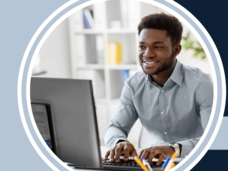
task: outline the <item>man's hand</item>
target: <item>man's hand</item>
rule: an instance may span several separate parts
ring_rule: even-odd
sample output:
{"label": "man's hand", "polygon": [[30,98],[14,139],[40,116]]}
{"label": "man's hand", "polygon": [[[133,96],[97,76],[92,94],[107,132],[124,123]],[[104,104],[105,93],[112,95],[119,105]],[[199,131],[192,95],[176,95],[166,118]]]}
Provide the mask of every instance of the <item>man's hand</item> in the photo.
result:
{"label": "man's hand", "polygon": [[117,163],[120,162],[120,157],[122,150],[124,153],[124,161],[127,161],[130,155],[131,156],[137,156],[137,153],[134,147],[130,142],[126,141],[124,141],[117,143],[115,146],[115,147],[108,151],[106,153],[104,160],[107,160],[110,154],[110,162],[113,162],[114,161],[114,157],[115,155],[115,160]]}
{"label": "man's hand", "polygon": [[148,159],[148,163],[151,164],[153,159],[153,158],[157,158],[158,160],[156,164],[156,165],[160,166],[162,164],[163,160],[167,158],[168,156],[172,157],[172,155],[173,155],[175,151],[172,147],[168,146],[155,146],[157,147],[152,147],[145,149],[140,152],[139,158],[142,159],[143,156],[146,159]]}

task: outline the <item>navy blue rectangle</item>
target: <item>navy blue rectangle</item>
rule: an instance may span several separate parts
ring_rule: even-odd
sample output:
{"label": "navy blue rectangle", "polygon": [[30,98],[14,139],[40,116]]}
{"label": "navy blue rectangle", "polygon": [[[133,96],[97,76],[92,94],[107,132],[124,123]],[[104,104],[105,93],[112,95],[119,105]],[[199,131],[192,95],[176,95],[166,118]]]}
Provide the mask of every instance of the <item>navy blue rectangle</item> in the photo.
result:
{"label": "navy blue rectangle", "polygon": [[[227,45],[228,35],[228,31],[227,12],[227,1],[222,1],[206,0],[208,1],[190,0],[192,1],[174,0],[178,3],[184,7],[196,17],[206,29],[212,38],[216,45],[221,57],[223,64],[225,72],[225,75],[228,75],[228,67],[226,67],[227,62],[228,64],[228,60],[227,49],[228,49]],[[225,109],[224,116],[228,116],[228,111],[226,110]],[[226,106],[228,106],[228,102],[226,100]]]}
{"label": "navy blue rectangle", "polygon": [[228,170],[227,167],[227,162],[228,150],[209,150],[196,166],[191,170],[194,171],[201,171],[210,170],[214,171],[225,170],[223,171]]}

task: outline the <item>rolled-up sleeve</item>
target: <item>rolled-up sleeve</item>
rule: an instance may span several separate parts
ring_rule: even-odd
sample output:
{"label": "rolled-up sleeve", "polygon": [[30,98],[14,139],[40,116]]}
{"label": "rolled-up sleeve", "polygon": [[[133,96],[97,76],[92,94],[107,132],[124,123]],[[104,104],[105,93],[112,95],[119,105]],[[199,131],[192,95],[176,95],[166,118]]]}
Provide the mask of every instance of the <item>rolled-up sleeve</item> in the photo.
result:
{"label": "rolled-up sleeve", "polygon": [[[198,107],[201,120],[201,123],[204,131],[208,123],[211,113],[212,106],[213,102],[213,85],[211,80],[209,76],[207,78],[206,74],[205,77],[204,75],[199,83],[199,85],[197,91],[196,98],[196,102]],[[200,139],[202,137],[198,137],[198,138],[191,139],[179,142],[178,143],[182,145],[181,157],[183,158],[184,157],[189,154],[196,145]]]}
{"label": "rolled-up sleeve", "polygon": [[121,97],[120,99],[120,103],[113,117],[112,118],[105,135],[104,142],[105,140],[105,145],[109,148],[110,148],[114,147],[116,143],[120,140],[127,140],[128,135],[133,125],[138,118],[138,116],[133,103],[132,96],[130,88],[127,83],[126,81],[125,84],[125,85],[122,91]]}

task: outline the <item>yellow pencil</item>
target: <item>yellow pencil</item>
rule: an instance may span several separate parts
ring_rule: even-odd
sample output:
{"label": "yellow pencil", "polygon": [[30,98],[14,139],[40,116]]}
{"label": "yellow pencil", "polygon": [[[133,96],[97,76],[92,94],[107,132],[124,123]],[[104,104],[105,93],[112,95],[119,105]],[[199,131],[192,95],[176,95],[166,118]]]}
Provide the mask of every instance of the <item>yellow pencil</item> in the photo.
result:
{"label": "yellow pencil", "polygon": [[[177,156],[177,155],[176,151],[171,158],[164,171],[169,171],[171,169],[172,165],[172,164],[174,160]],[[173,167],[174,167],[174,166],[173,165]]]}
{"label": "yellow pencil", "polygon": [[175,163],[172,163],[172,165],[170,169],[172,169],[175,165]]}
{"label": "yellow pencil", "polygon": [[174,160],[177,156],[177,152],[175,152],[172,157],[171,160]]}
{"label": "yellow pencil", "polygon": [[[174,164],[173,162],[170,168],[171,169],[175,166],[175,162]],[[166,167],[165,166],[164,171],[166,171]]]}
{"label": "yellow pencil", "polygon": [[143,164],[138,157],[134,157],[135,161],[139,164],[144,171],[149,171],[147,167],[143,165]]}

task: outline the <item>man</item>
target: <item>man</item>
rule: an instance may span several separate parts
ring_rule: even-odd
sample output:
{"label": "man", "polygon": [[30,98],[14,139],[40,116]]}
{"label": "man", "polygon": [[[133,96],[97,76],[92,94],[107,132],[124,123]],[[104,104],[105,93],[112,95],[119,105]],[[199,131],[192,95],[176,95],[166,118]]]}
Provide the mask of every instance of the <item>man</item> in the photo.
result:
{"label": "man", "polygon": [[141,21],[138,27],[139,41],[139,62],[144,72],[138,72],[126,81],[120,99],[120,104],[115,114],[112,119],[105,136],[105,145],[111,149],[106,153],[105,160],[110,156],[112,162],[115,155],[116,162],[120,162],[120,157],[121,151],[124,151],[124,161],[128,160],[129,155],[137,155],[134,147],[127,139],[128,134],[135,121],[139,118],[143,126],[149,133],[152,140],[151,146],[141,151],[139,158],[145,157],[151,163],[153,158],[158,158],[157,165],[161,165],[162,161],[167,157],[173,155],[175,151],[178,153],[179,157],[185,157],[192,150],[199,140],[202,135],[210,117],[213,99],[213,87],[212,82],[208,76],[198,69],[182,65],[175,57],[181,52],[181,47],[180,43],[183,29],[181,23],[174,17],[163,13],[159,14],[154,14],[144,17]]}

